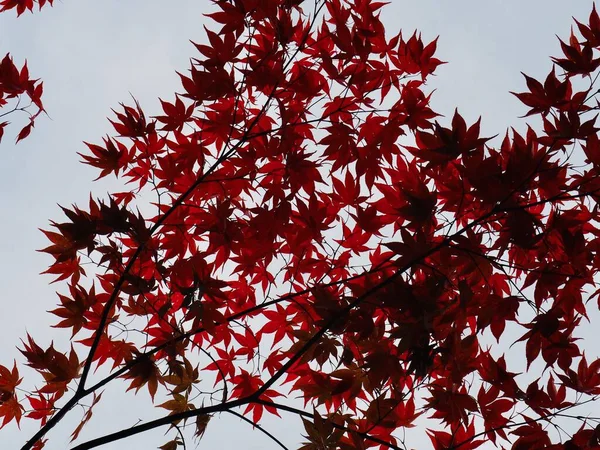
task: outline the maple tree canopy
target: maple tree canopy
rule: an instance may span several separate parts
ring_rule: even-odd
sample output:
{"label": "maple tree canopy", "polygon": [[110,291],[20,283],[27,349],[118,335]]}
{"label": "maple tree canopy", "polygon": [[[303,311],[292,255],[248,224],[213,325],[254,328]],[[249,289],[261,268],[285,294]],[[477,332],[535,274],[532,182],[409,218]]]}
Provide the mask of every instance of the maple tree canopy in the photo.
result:
{"label": "maple tree canopy", "polygon": [[[89,204],[62,208],[65,217],[45,228],[52,265],[45,271],[60,283],[55,325],[73,335],[72,348],[56,348],[27,335],[19,346],[29,370],[7,361],[0,368],[0,415],[2,425],[27,419],[39,422],[39,433],[24,437],[24,449],[42,449],[48,431],[67,415],[84,414],[71,439],[76,440],[109,382],[153,398],[157,418],[71,447],[80,450],[101,446],[158,427],[172,428],[162,450],[181,448],[186,435],[200,437],[221,412],[237,415],[285,449],[276,433],[259,426],[264,414],[295,416],[306,428],[301,449],[405,449],[401,431],[419,420],[434,449],[475,449],[487,441],[503,449],[600,449],[600,418],[579,414],[580,408],[594,404],[600,394],[600,359],[583,353],[576,333],[600,299],[593,280],[600,267],[600,141],[596,124],[600,38],[600,19],[594,7],[587,21],[578,23],[543,82],[525,75],[526,91],[515,94],[543,124],[540,130],[510,131],[496,140],[480,134],[480,120],[468,124],[457,110],[448,120],[430,109],[426,81],[442,62],[435,57],[436,41],[424,42],[419,34],[387,36],[380,20],[386,3],[362,0],[212,0],[217,11],[207,15],[212,23],[187,72],[180,72],[181,87],[156,116],[148,116],[136,100],[121,105],[111,120],[115,133],[82,147],[82,162],[122,182],[122,189],[104,198],[90,197]],[[6,56],[0,65],[0,107],[16,113],[20,97],[29,98],[30,121],[16,136],[24,139],[43,110],[41,84]],[[23,12],[52,4],[52,0],[0,0],[1,11]],[[546,426],[560,419],[572,425],[567,435]]]}

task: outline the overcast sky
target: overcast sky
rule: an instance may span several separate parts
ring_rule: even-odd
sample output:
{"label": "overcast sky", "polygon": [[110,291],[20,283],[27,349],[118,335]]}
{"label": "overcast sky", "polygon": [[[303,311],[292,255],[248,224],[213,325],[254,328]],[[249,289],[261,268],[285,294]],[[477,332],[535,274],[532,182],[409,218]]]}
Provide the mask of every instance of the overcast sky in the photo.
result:
{"label": "overcast sky", "polygon": [[[119,102],[130,103],[130,92],[140,101],[148,116],[159,114],[157,97],[172,100],[174,91],[180,91],[176,70],[187,71],[189,56],[196,56],[189,40],[204,41],[204,14],[211,8],[209,0],[57,0],[54,7],[15,19],[14,11],[0,15],[0,57],[10,51],[19,65],[27,58],[32,76],[44,79],[44,103],[51,118],[40,117],[31,136],[14,147],[15,128],[8,129],[0,148],[0,202],[3,212],[0,224],[0,297],[2,325],[0,329],[0,364],[9,365],[19,354],[15,347],[28,330],[47,345],[51,339],[64,343],[65,333],[47,327],[56,319],[44,311],[55,308],[55,290],[65,286],[48,285],[52,278],[39,275],[52,260],[35,251],[48,245],[38,228],[48,228],[48,219],[61,219],[58,204],[86,203],[90,191],[103,196],[110,188],[110,182],[92,182],[97,172],[79,163],[77,152],[85,151],[82,141],[97,142],[113,129],[106,119]],[[429,87],[437,89],[433,97],[433,110],[450,117],[456,106],[470,124],[482,115],[482,135],[503,134],[508,126],[525,127],[520,118],[527,110],[508,91],[524,91],[522,71],[537,78],[545,77],[551,66],[549,56],[560,52],[555,34],[567,40],[573,16],[587,21],[592,1],[527,0],[451,1],[393,1],[384,8],[383,19],[389,36],[402,29],[407,38],[417,28],[427,42],[439,35],[437,57],[450,63],[439,67]],[[140,418],[156,416],[157,411],[144,412],[144,400],[128,396],[126,405],[116,406],[125,385],[118,383],[106,393],[81,441],[132,425]],[[277,447],[247,425],[224,415],[210,424],[200,449],[268,449]],[[18,448],[31,434],[33,423],[24,419],[21,431],[11,425],[0,431],[0,449]],[[106,446],[111,449],[151,449],[166,442],[162,430]],[[270,430],[292,446],[300,440],[301,427],[295,420],[264,421]],[[57,428],[47,448],[53,450],[67,449],[68,436],[83,413],[73,410],[66,425]],[[429,448],[428,442],[407,442],[409,448]]]}

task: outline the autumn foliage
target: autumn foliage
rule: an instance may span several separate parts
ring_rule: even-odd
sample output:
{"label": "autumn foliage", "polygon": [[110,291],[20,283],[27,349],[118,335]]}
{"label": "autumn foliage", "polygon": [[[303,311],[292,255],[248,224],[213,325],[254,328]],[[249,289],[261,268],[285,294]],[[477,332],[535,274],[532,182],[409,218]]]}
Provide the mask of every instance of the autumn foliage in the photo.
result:
{"label": "autumn foliage", "polygon": [[[17,136],[17,141],[24,139],[30,134],[36,119],[44,110],[41,98],[43,90],[43,83],[38,80],[31,79],[26,61],[20,70],[15,64],[9,53],[0,62],[0,142],[4,134],[6,126],[11,122],[6,121],[7,116],[20,112],[28,115],[28,123],[22,127]],[[21,102],[29,102],[25,105]]]}
{"label": "autumn foliage", "polygon": [[[600,141],[596,124],[600,38],[600,19],[595,9],[575,30],[543,82],[525,75],[526,90],[515,94],[542,126],[483,137],[479,120],[470,124],[455,110],[448,119],[430,109],[426,82],[442,62],[435,57],[436,41],[424,42],[420,35],[386,34],[380,18],[386,4],[369,0],[214,0],[216,11],[188,71],[180,72],[181,92],[161,101],[163,111],[151,116],[134,100],[117,108],[111,120],[115,133],[82,147],[81,161],[122,182],[122,190],[63,210],[64,218],[45,228],[51,265],[46,272],[60,283],[55,325],[73,336],[73,347],[60,349],[27,335],[19,346],[25,362],[40,377],[23,380],[16,362],[0,366],[0,415],[3,425],[26,418],[40,422],[40,430],[22,448],[43,448],[46,433],[82,402],[87,411],[72,437],[75,441],[108,383],[122,383],[123,389],[152,396],[158,418],[76,445],[74,449],[94,448],[160,426],[175,426],[163,449],[177,449],[186,431],[200,438],[221,412],[241,415],[280,445],[276,433],[259,427],[264,414],[295,415],[305,428],[301,450],[333,449],[410,448],[401,431],[418,425],[436,449],[474,449],[489,441],[502,449],[600,449],[600,420],[576,412],[600,397],[600,359],[583,353],[577,331],[600,306],[594,278],[600,267]],[[41,111],[41,87],[6,57],[0,68],[0,93],[8,98],[26,94]],[[3,0],[2,9],[32,10],[33,1]],[[571,434],[558,433],[546,426],[560,419],[571,423]]]}

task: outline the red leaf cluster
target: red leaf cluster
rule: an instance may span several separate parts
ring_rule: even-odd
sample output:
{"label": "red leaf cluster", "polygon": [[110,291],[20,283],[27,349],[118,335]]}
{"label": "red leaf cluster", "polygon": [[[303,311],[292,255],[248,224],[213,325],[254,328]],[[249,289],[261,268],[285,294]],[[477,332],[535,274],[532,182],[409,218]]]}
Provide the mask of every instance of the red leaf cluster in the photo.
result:
{"label": "red leaf cluster", "polygon": [[[17,142],[25,138],[30,134],[36,119],[44,110],[41,98],[43,91],[43,83],[30,77],[26,61],[20,70],[19,70],[8,53],[6,55],[0,62],[0,108],[8,108],[9,110],[0,114],[0,118],[16,112],[25,112],[28,116],[28,123],[19,132],[16,140]],[[9,122],[3,120],[0,124],[0,142],[3,136],[4,131]],[[25,95],[29,99],[30,105],[20,106],[20,102]],[[1,3],[4,7],[1,11],[10,7],[12,0],[8,0]],[[33,113],[29,111],[29,106],[37,107],[37,111]],[[21,4],[18,0],[16,3]]]}
{"label": "red leaf cluster", "polygon": [[[59,326],[84,335],[68,353],[42,347],[29,336],[23,351],[27,364],[42,376],[42,385],[28,396],[33,409],[27,416],[42,421],[42,429],[29,448],[63,416],[53,408],[71,385],[78,383],[63,412],[117,378],[129,380],[129,390],[146,390],[170,414],[150,423],[156,427],[197,417],[196,434],[202,436],[213,413],[241,408],[256,425],[264,413],[294,412],[303,418],[308,441],[303,448],[398,448],[398,431],[426,418],[433,419],[427,432],[435,449],[474,449],[484,444],[484,437],[502,448],[597,449],[599,433],[577,415],[582,427],[565,440],[551,434],[541,423],[568,416],[566,411],[600,396],[599,356],[584,356],[577,332],[595,305],[589,293],[600,268],[599,249],[600,149],[592,103],[596,95],[600,27],[595,8],[587,24],[577,23],[582,38],[572,35],[543,84],[526,75],[527,92],[515,94],[543,122],[542,130],[508,131],[499,143],[481,135],[481,119],[466,119],[456,110],[450,120],[436,122],[425,83],[442,62],[435,57],[437,40],[424,44],[421,35],[387,37],[381,19],[384,3],[368,0],[322,0],[311,10],[301,0],[219,0],[209,17],[219,25],[200,44],[173,103],[161,100],[161,115],[147,115],[137,101],[121,107],[110,122],[117,133],[98,144],[88,143],[82,161],[98,170],[98,179],[113,174],[122,185],[105,199],[63,209],[67,219],[44,232],[51,244],[42,250],[54,260],[46,272],[66,283],[54,310]],[[20,420],[22,410],[14,390],[19,373],[0,367],[0,410],[5,422]],[[308,412],[274,400],[287,395],[301,397]],[[574,77],[590,80],[589,88],[574,93]],[[92,384],[93,368],[104,367],[111,373]],[[572,162],[573,148],[588,157],[584,164]],[[122,433],[128,435],[147,430],[142,424]],[[162,447],[177,448],[178,437]]]}
{"label": "red leaf cluster", "polygon": [[46,5],[52,5],[54,0],[2,0],[0,3],[0,12],[9,11],[7,10],[16,9],[17,15],[19,16],[26,11],[33,11],[34,6],[37,5],[39,9],[40,9]]}

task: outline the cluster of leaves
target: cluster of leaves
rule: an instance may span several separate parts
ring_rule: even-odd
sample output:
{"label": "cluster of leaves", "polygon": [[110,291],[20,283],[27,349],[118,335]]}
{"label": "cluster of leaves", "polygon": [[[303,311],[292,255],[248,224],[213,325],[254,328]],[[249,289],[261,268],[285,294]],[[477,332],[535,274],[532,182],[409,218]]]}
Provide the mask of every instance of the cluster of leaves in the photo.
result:
{"label": "cluster of leaves", "polygon": [[[28,365],[43,377],[42,385],[23,398],[14,390],[20,381],[18,368],[0,367],[1,415],[5,423],[19,420],[28,401],[28,415],[42,426],[23,448],[43,447],[43,435],[84,399],[118,378],[167,400],[157,405],[169,415],[78,445],[76,449],[93,448],[162,425],[191,426],[200,437],[214,413],[243,411],[244,419],[258,425],[263,413],[294,413],[303,419],[307,435],[303,449],[400,448],[399,433],[421,416],[433,419],[427,432],[435,449],[475,449],[486,440],[511,449],[598,449],[600,426],[566,411],[600,396],[600,359],[587,360],[575,335],[599,293],[587,294],[599,269],[600,142],[593,112],[595,73],[599,66],[600,20],[594,8],[587,24],[577,23],[582,38],[573,35],[555,64],[565,72],[559,79],[554,68],[543,84],[526,76],[529,92],[516,94],[543,122],[543,131],[508,132],[497,149],[480,132],[480,122],[469,125],[457,111],[446,126],[436,121],[423,85],[442,62],[435,57],[436,41],[424,43],[420,35],[387,37],[380,18],[384,4],[368,0],[316,0],[312,6],[301,0],[214,0],[217,11],[209,15],[218,26],[197,49],[189,73],[181,74],[182,92],[162,102],[163,114],[150,119],[138,103],[123,105],[112,122],[117,135],[87,146],[83,161],[99,170],[99,177],[114,175],[132,189],[113,193],[105,200],[91,198],[88,207],[62,208],[67,218],[45,233],[51,243],[44,251],[55,259],[47,272],[67,285],[55,313],[58,327],[70,329],[77,343],[69,352],[45,349],[29,337],[22,351]],[[517,375],[518,362],[486,347],[486,338],[507,339],[507,325],[524,333],[526,373]],[[542,424],[562,416],[582,424],[568,439],[552,436]],[[289,392],[302,396],[306,410],[273,400]],[[588,160],[580,167],[572,159],[580,145]],[[105,367],[110,374],[91,381],[93,366]],[[590,87],[576,92],[574,79],[590,79]],[[182,441],[180,435],[161,448],[175,449]],[[83,265],[91,261],[98,269],[87,274]],[[204,390],[207,378],[216,388]]]}
{"label": "cluster of leaves", "polygon": [[[0,140],[1,142],[6,126],[10,123],[2,119],[5,117],[18,111],[28,114],[28,123],[21,129],[16,138],[17,142],[27,137],[31,132],[37,118],[44,110],[41,98],[43,91],[43,83],[36,79],[31,80],[26,61],[19,71],[8,52],[0,64],[0,108],[9,109],[0,113]],[[33,11],[34,5],[38,5],[39,9],[46,5],[52,5],[54,0],[0,0],[0,13],[10,10],[15,9],[18,17],[27,10]],[[27,97],[29,104],[22,104]],[[31,112],[30,108],[36,108],[36,112]]]}
{"label": "cluster of leaves", "polygon": [[18,17],[26,11],[32,12],[35,5],[37,5],[40,10],[46,5],[52,6],[54,0],[0,0],[0,12],[2,12],[14,9],[16,10]]}
{"label": "cluster of leaves", "polygon": [[[9,109],[0,113],[0,142],[4,134],[5,128],[9,123],[2,118],[18,111],[27,113],[29,117],[28,123],[19,131],[17,138],[17,142],[29,135],[34,125],[35,120],[44,109],[41,99],[43,88],[43,83],[38,80],[32,79],[31,80],[26,61],[20,70],[19,70],[8,53],[0,62],[0,108]],[[25,98],[30,102],[26,105],[21,105]],[[30,111],[31,107],[37,108],[35,112]]]}

